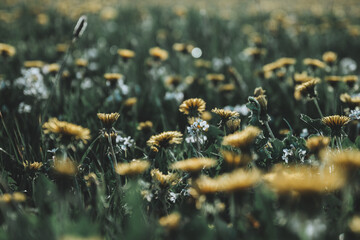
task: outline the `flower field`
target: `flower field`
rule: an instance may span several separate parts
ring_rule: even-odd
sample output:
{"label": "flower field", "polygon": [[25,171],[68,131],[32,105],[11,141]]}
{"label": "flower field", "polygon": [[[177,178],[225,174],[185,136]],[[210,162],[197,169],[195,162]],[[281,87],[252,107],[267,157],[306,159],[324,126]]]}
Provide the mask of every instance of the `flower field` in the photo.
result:
{"label": "flower field", "polygon": [[359,79],[360,49],[360,5],[359,1],[302,1],[285,6],[283,0],[265,1],[225,1],[222,5],[215,1],[184,1],[182,5],[173,5],[166,1],[57,1],[15,1],[3,0],[0,7],[0,239],[57,239],[61,240],[136,239],[330,239],[352,240],[360,237],[360,98]]}

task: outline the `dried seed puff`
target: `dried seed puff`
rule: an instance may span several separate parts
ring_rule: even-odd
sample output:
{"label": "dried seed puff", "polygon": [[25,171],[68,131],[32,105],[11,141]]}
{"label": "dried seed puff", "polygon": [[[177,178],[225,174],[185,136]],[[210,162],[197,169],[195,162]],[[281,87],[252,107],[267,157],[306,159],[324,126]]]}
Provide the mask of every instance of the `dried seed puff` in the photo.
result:
{"label": "dried seed puff", "polygon": [[162,216],[159,220],[159,224],[163,227],[169,230],[174,230],[178,228],[180,223],[181,217],[182,216],[178,213],[171,213],[170,215],[163,217]]}
{"label": "dried seed puff", "polygon": [[320,83],[320,79],[316,78],[314,78],[311,80],[306,82],[299,85],[295,88],[294,96],[296,100],[300,100],[302,96],[303,97],[309,97],[311,98],[316,97],[315,86]]}
{"label": "dried seed puff", "polygon": [[314,153],[317,154],[322,150],[323,150],[328,147],[328,146],[330,142],[330,138],[329,137],[317,136],[313,136],[315,137],[311,137],[306,140],[306,146],[309,150],[310,153]]}
{"label": "dried seed puff", "polygon": [[247,171],[243,169],[236,169],[234,171],[220,175],[214,178],[211,178],[207,176],[202,176],[195,181],[193,185],[197,192],[201,194],[211,194],[219,192],[229,193],[248,189],[255,186],[261,179],[261,173],[257,170]]}
{"label": "dried seed puff", "polygon": [[203,169],[214,167],[217,163],[214,159],[208,158],[191,158],[189,159],[188,159],[176,162],[172,164],[170,168],[176,170],[178,170],[188,172],[198,172],[202,170]]}
{"label": "dried seed puff", "polygon": [[300,166],[289,166],[276,165],[270,173],[266,174],[263,178],[268,185],[276,192],[280,194],[287,194],[295,192],[301,194],[307,194],[322,193],[331,192],[341,188],[346,184],[346,177],[345,172],[340,169],[335,169],[330,173],[327,166],[322,170],[318,168],[314,167]]}
{"label": "dried seed puff", "polygon": [[150,163],[147,161],[138,160],[134,160],[128,163],[120,163],[116,166],[115,170],[117,174],[121,175],[130,176],[142,174],[144,172],[150,167]]}
{"label": "dried seed puff", "polygon": [[117,121],[120,116],[120,114],[118,113],[112,113],[108,114],[104,113],[98,113],[97,115],[100,120],[105,128],[109,129],[112,128],[113,124]]}
{"label": "dried seed puff", "polygon": [[12,46],[4,43],[0,43],[0,55],[4,57],[11,57],[15,55],[16,51],[16,49]]}
{"label": "dried seed puff", "polygon": [[192,114],[196,114],[198,115],[204,112],[206,107],[206,103],[203,99],[197,98],[190,98],[192,99],[185,100],[179,107],[179,111],[187,115]]}
{"label": "dried seed puff", "polygon": [[253,126],[248,126],[243,130],[239,132],[234,133],[224,137],[222,144],[223,145],[228,145],[246,151],[248,151],[250,147],[254,142],[256,138],[261,132],[262,131],[258,128]]}
{"label": "dried seed puff", "polygon": [[323,62],[317,59],[306,58],[303,60],[303,64],[307,66],[309,66],[315,68],[320,68],[322,69],[326,67],[326,64]]}
{"label": "dried seed puff", "polygon": [[166,131],[168,132],[159,133],[161,134],[151,136],[149,140],[147,141],[147,145],[150,147],[155,147],[158,151],[158,148],[165,148],[171,146],[169,145],[177,144],[181,144],[181,143],[183,139],[183,134],[177,131]]}
{"label": "dried seed puff", "polygon": [[330,64],[334,63],[337,59],[337,54],[335,52],[329,51],[327,52],[325,52],[322,56],[323,61]]}
{"label": "dried seed puff", "polygon": [[42,127],[45,134],[47,134],[52,133],[57,134],[62,138],[68,138],[78,140],[80,140],[85,143],[91,138],[90,135],[90,130],[86,128],[84,128],[78,125],[63,121],[60,121],[56,118],[50,118],[48,122],[44,123]]}
{"label": "dried seed puff", "polygon": [[156,60],[164,61],[168,59],[168,53],[167,51],[162,49],[158,47],[152,47],[154,48],[150,48],[149,51],[150,56],[151,56]]}
{"label": "dried seed puff", "polygon": [[351,119],[352,118],[346,117],[348,116],[332,115],[334,116],[330,116],[324,117],[321,119],[322,123],[329,127],[332,131],[340,131],[342,127],[349,123]]}
{"label": "dried seed puff", "polygon": [[119,49],[117,52],[120,57],[124,60],[127,60],[135,57],[135,52],[131,50],[127,49]]}

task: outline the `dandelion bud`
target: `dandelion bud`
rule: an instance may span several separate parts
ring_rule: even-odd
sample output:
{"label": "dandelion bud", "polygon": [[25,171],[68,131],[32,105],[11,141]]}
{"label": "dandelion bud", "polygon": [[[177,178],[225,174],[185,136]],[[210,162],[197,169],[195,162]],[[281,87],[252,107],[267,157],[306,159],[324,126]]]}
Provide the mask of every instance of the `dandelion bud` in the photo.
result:
{"label": "dandelion bud", "polygon": [[80,37],[81,37],[85,30],[87,26],[87,17],[83,15],[83,16],[80,17],[74,29],[73,34],[74,38],[76,39]]}

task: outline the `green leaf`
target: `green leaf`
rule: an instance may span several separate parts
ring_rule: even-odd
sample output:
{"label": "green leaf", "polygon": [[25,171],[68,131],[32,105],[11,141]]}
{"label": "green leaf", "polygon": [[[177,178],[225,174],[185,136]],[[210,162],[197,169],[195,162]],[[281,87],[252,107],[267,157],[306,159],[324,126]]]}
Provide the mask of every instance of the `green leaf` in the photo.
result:
{"label": "green leaf", "polygon": [[331,131],[330,132],[330,128],[323,124],[322,125],[321,119],[313,119],[308,116],[304,114],[300,114],[300,119],[312,127],[317,131],[326,135],[330,135]]}

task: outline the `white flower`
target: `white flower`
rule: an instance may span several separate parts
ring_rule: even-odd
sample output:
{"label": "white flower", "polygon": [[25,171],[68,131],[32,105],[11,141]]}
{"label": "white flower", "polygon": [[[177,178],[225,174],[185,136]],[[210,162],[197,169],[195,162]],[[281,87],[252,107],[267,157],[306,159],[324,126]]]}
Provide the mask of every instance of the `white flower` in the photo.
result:
{"label": "white flower", "polygon": [[306,128],[302,129],[302,131],[300,135],[301,138],[304,138],[308,136],[309,134],[308,130],[309,129]]}
{"label": "white flower", "polygon": [[119,134],[116,138],[116,143],[120,145],[118,146],[122,149],[120,150],[127,151],[129,147],[130,148],[134,146],[135,142],[130,136],[126,137],[121,137]]}
{"label": "white flower", "polygon": [[90,78],[85,78],[81,83],[81,89],[85,90],[88,89],[92,88],[93,87],[93,83]]}
{"label": "white flower", "polygon": [[174,203],[175,203],[179,195],[179,193],[170,192],[169,195],[169,200]]}
{"label": "white flower", "polygon": [[353,59],[349,58],[343,58],[340,62],[339,64],[341,69],[344,74],[349,74],[353,72],[357,69],[357,65],[355,61]]}
{"label": "white flower", "polygon": [[174,100],[178,103],[182,102],[184,98],[184,94],[181,92],[166,92],[164,99],[167,100]]}
{"label": "white flower", "polygon": [[358,119],[356,120],[360,119],[360,110],[351,110],[350,115],[349,113],[349,117],[353,120]]}
{"label": "white flower", "polygon": [[23,88],[23,91],[24,95],[32,96],[36,97],[40,99],[45,99],[48,97],[49,93],[48,89],[44,83],[43,76],[39,68],[31,68],[27,69],[22,69],[21,71],[22,75],[23,76],[15,80],[14,85]]}
{"label": "white flower", "polygon": [[283,149],[283,153],[282,158],[285,162],[286,163],[290,162],[289,161],[289,157],[292,156],[293,156],[293,152],[292,149]]}
{"label": "white flower", "polygon": [[18,107],[19,114],[20,113],[30,113],[32,108],[31,105],[26,104],[23,102],[21,102]]}

